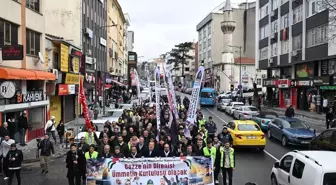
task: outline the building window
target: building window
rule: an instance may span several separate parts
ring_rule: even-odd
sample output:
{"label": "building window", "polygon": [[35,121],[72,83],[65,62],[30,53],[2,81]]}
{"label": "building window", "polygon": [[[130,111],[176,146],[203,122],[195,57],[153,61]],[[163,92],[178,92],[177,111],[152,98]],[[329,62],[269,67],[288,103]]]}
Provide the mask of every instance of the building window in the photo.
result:
{"label": "building window", "polygon": [[40,0],[26,0],[26,7],[27,7],[37,12],[40,12]]}
{"label": "building window", "polygon": [[285,41],[281,41],[281,54],[287,54],[289,51],[289,41],[287,40]]}
{"label": "building window", "polygon": [[316,27],[307,31],[306,38],[307,36],[307,47],[311,47],[326,43],[328,42],[328,25],[321,25],[323,26]]}
{"label": "building window", "polygon": [[303,49],[302,48],[302,36],[301,34],[297,36],[295,36],[293,37],[292,46],[292,50],[294,51]]}
{"label": "building window", "polygon": [[287,28],[289,25],[289,23],[288,14],[284,15],[281,17],[281,29]]}
{"label": "building window", "polygon": [[278,30],[278,21],[276,20],[272,22],[271,25],[271,33],[273,34],[277,32]]}
{"label": "building window", "polygon": [[38,56],[38,54],[40,51],[40,38],[41,34],[34,31],[30,30],[27,29],[26,34],[26,53],[32,55]]}
{"label": "building window", "polygon": [[264,6],[260,8],[260,19],[261,19],[268,15],[268,4],[264,5]]}
{"label": "building window", "polygon": [[197,40],[201,41],[202,39],[202,33],[203,32],[199,31],[199,39]]}
{"label": "building window", "polygon": [[277,49],[277,43],[275,43],[271,45],[271,50],[272,48],[271,53],[272,57],[277,56],[277,51],[278,47]]}
{"label": "building window", "polygon": [[208,35],[211,35],[211,25],[209,25],[208,28]]}
{"label": "building window", "polygon": [[316,0],[308,0],[306,5],[307,9],[306,12],[306,16],[309,17],[324,10],[328,7],[327,3],[322,1]]}
{"label": "building window", "polygon": [[281,5],[289,1],[287,0],[281,0]]}
{"label": "building window", "polygon": [[301,21],[302,21],[303,16],[302,16],[303,14],[302,5],[301,5],[297,7],[293,10],[293,24],[295,24]]}
{"label": "building window", "polygon": [[268,27],[269,29],[268,24],[260,28],[260,40],[265,38],[269,36],[269,31]]}
{"label": "building window", "polygon": [[207,29],[203,28],[203,38],[206,38],[206,30]]}
{"label": "building window", "polygon": [[257,80],[257,85],[261,85],[261,79],[259,77]]}
{"label": "building window", "polygon": [[208,50],[208,57],[211,58],[211,50]]}
{"label": "building window", "polygon": [[15,25],[11,23],[1,20],[0,21],[0,46],[7,45],[17,45],[18,43],[18,26]]}
{"label": "building window", "polygon": [[247,70],[247,66],[241,66],[242,70],[242,71],[246,71]]}
{"label": "building window", "polygon": [[272,9],[273,11],[278,8],[278,0],[273,0],[271,1],[272,5]]}
{"label": "building window", "polygon": [[260,58],[259,56],[260,60],[262,60],[268,59],[268,47],[263,47],[265,48],[260,49]]}
{"label": "building window", "polygon": [[208,41],[208,47],[212,46],[211,45],[211,38],[209,38]]}

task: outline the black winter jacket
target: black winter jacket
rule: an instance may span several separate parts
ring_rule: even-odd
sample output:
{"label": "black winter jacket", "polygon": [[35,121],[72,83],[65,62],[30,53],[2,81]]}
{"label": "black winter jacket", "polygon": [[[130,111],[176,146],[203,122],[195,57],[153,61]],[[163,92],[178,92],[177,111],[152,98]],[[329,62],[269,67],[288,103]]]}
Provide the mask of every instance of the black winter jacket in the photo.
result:
{"label": "black winter jacket", "polygon": [[[23,154],[21,150],[17,150],[18,149],[14,150],[10,150],[7,154],[6,158],[9,162],[8,166],[9,170],[17,170],[21,168],[21,164],[23,160]],[[12,160],[13,159],[15,160]]]}

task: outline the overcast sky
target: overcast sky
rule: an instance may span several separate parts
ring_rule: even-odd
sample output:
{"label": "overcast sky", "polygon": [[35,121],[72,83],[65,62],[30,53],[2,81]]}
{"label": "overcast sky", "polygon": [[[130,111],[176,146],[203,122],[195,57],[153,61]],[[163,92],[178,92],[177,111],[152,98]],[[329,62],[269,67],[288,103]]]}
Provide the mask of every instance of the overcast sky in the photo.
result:
{"label": "overcast sky", "polygon": [[[130,30],[133,30],[135,35],[135,50],[139,56],[145,56],[138,60],[145,60],[158,57],[159,55],[169,51],[178,43],[189,41],[197,41],[196,25],[212,11],[216,7],[221,4],[225,0],[118,0],[122,8],[124,13],[129,13],[131,24]],[[232,5],[244,1],[240,0],[231,0]]]}

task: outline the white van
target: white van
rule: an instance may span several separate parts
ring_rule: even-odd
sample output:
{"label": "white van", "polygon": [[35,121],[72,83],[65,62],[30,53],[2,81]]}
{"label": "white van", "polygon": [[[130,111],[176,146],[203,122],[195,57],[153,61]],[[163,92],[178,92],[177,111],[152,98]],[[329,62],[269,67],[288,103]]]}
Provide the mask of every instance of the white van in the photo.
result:
{"label": "white van", "polygon": [[272,169],[271,175],[272,185],[336,185],[336,152],[326,151],[299,151],[295,150],[286,154],[278,161],[274,165]]}

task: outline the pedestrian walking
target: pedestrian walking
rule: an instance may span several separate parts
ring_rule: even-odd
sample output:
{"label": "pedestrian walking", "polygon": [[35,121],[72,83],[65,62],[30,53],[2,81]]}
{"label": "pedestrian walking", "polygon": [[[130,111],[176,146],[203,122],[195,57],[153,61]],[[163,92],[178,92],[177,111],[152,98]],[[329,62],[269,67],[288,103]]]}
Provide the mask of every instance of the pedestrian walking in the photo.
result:
{"label": "pedestrian walking", "polygon": [[10,137],[7,133],[7,135],[5,135],[4,139],[1,143],[0,148],[0,156],[3,156],[0,158],[3,158],[3,170],[5,175],[4,180],[8,180],[9,176],[9,171],[8,166],[9,168],[9,162],[6,157],[10,149],[11,144],[15,144],[15,142],[12,138],[11,140]]}
{"label": "pedestrian walking", "polygon": [[294,110],[293,105],[291,105],[286,109],[285,114],[285,116],[289,118],[291,118],[295,116],[295,114]]}
{"label": "pedestrian walking", "polygon": [[64,122],[61,120],[57,126],[57,128],[56,129],[59,136],[60,142],[61,145],[63,142],[65,130]]}
{"label": "pedestrian walking", "polygon": [[84,156],[82,152],[77,150],[77,148],[76,144],[71,144],[71,148],[70,151],[67,152],[66,161],[66,168],[68,169],[67,176],[69,185],[80,185],[81,183],[81,171],[86,168],[85,164],[85,160]]}
{"label": "pedestrian walking", "polygon": [[9,170],[9,174],[8,185],[12,185],[12,183],[14,175],[15,173],[17,180],[17,184],[20,185],[21,185],[21,175],[20,177],[21,169],[21,164],[23,160],[23,154],[21,150],[18,150],[15,143],[14,143],[10,145],[10,150],[7,154],[6,159],[9,163],[8,166]]}
{"label": "pedestrian walking", "polygon": [[223,184],[226,185],[227,185],[227,180],[229,181],[229,185],[233,185],[232,184],[233,171],[235,170],[235,154],[234,149],[230,146],[230,142],[231,141],[227,140],[223,142],[224,144],[218,148],[216,153],[215,168],[215,178],[218,179],[218,175],[220,171],[221,170],[222,170],[223,180]]}
{"label": "pedestrian walking", "polygon": [[22,112],[22,114],[19,118],[18,122],[18,126],[20,135],[20,144],[21,146],[25,146],[26,145],[25,141],[26,131],[28,128],[28,123],[27,119],[26,112]]}
{"label": "pedestrian walking", "polygon": [[210,139],[211,137],[212,141],[217,131],[217,128],[216,123],[214,123],[212,116],[209,116],[209,118],[207,122],[206,121],[206,126],[205,126],[208,131],[208,135]]}
{"label": "pedestrian walking", "polygon": [[52,153],[54,156],[55,151],[54,150],[54,146],[52,142],[50,140],[48,134],[45,134],[44,138],[38,145],[38,150],[41,150],[40,155],[40,165],[42,170],[42,174],[46,174],[48,173],[48,169],[50,161],[50,157]]}
{"label": "pedestrian walking", "polygon": [[55,126],[56,122],[55,121],[55,117],[53,116],[51,116],[50,120],[48,120],[45,126],[45,132],[49,137],[47,138],[50,138],[52,136],[56,145],[56,142],[57,144],[55,132],[56,130]]}
{"label": "pedestrian walking", "polygon": [[10,133],[8,129],[8,123],[6,122],[4,122],[2,126],[0,128],[0,138],[4,139],[5,135],[10,135]]}
{"label": "pedestrian walking", "polygon": [[329,112],[326,113],[326,129],[329,129],[331,124],[332,124],[332,122],[334,118],[334,116],[332,108],[331,109],[330,107]]}

